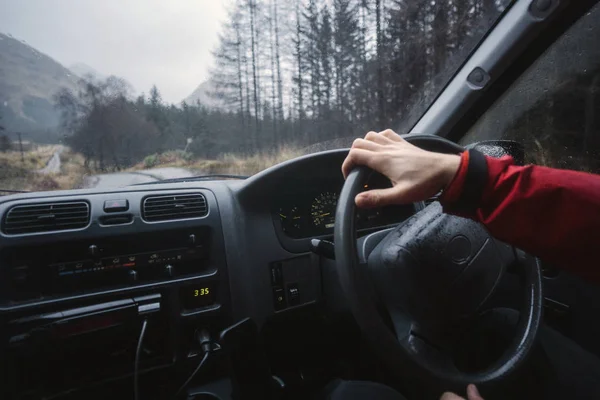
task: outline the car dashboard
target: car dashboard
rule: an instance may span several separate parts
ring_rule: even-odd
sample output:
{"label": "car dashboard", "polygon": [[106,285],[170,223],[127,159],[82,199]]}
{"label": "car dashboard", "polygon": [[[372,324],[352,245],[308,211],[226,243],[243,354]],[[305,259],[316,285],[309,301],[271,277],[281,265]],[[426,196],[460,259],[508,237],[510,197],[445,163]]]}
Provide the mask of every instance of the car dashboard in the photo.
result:
{"label": "car dashboard", "polygon": [[[60,398],[111,382],[127,382],[131,377],[140,327],[148,324],[138,371],[143,376],[155,376],[168,387],[173,375],[193,366],[200,357],[198,330],[206,330],[216,339],[223,329],[244,318],[250,318],[260,327],[279,316],[323,301],[328,281],[319,257],[310,252],[310,240],[316,238],[332,239],[337,198],[344,181],[339,168],[348,150],[336,150],[306,156],[280,164],[242,181],[194,181],[133,186],[111,190],[79,190],[13,195],[0,198],[0,313],[1,335],[0,357],[12,366],[1,371],[3,398],[49,397]],[[359,235],[396,225],[415,213],[415,205],[405,205],[360,211],[357,215]],[[375,173],[364,189],[388,187],[391,183]]]}

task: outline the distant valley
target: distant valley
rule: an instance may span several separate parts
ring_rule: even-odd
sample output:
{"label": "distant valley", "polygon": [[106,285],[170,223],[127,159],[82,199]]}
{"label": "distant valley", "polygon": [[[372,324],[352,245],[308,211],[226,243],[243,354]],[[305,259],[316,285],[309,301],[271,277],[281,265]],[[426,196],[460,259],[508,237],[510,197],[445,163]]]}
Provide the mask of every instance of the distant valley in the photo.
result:
{"label": "distant valley", "polygon": [[[0,33],[0,125],[5,128],[5,133],[23,132],[27,139],[42,143],[56,143],[62,138],[62,133],[58,131],[60,116],[54,106],[54,97],[63,87],[77,92],[79,79],[92,77],[97,82],[105,79],[109,76],[98,71],[93,67],[83,63],[76,63],[67,68],[48,55],[41,52],[24,42],[7,34]],[[220,108],[219,102],[210,96],[213,86],[208,81],[200,84],[189,97],[181,100],[193,105],[200,101],[203,105],[213,108]]]}

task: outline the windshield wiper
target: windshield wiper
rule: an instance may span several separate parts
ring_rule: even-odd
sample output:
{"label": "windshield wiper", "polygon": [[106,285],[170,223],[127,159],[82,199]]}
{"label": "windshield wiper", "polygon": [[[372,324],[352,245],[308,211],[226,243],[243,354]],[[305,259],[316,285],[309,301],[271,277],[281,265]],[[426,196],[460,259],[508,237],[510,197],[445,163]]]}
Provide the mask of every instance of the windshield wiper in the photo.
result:
{"label": "windshield wiper", "polygon": [[29,191],[19,190],[18,190],[0,189],[0,193],[29,193]]}
{"label": "windshield wiper", "polygon": [[145,182],[132,185],[131,186],[143,185],[163,183],[174,183],[189,182],[206,180],[225,179],[236,179],[243,180],[249,178],[249,176],[242,175],[228,174],[214,174],[212,175],[202,175],[187,177],[175,178],[160,180],[159,181]]}

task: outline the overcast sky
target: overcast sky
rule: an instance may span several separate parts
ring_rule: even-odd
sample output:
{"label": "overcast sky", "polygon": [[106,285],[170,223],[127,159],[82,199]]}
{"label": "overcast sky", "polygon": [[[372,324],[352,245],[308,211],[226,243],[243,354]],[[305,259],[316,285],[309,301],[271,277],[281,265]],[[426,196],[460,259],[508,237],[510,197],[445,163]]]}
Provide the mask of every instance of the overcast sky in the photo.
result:
{"label": "overcast sky", "polygon": [[75,63],[84,63],[105,75],[116,75],[124,78],[133,85],[137,93],[148,92],[152,84],[157,85],[165,101],[178,103],[191,93],[207,76],[212,60],[211,52],[217,44],[220,27],[226,16],[226,6],[230,0],[0,0],[0,32],[9,33],[50,56],[68,68]]}

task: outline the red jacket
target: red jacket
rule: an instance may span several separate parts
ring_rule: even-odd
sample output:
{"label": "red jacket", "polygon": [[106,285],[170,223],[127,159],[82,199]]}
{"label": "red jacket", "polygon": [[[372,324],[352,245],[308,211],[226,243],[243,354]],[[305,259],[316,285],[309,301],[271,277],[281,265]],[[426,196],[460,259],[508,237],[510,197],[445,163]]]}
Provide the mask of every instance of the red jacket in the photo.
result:
{"label": "red jacket", "polygon": [[[485,156],[471,150],[463,153],[458,172],[440,199],[445,212],[470,218],[483,224],[494,237],[524,250],[555,266],[571,271],[600,283],[600,252],[600,228],[600,175],[531,165],[525,166],[515,166],[512,157],[494,158]],[[474,163],[475,158],[480,159],[479,166]],[[469,205],[464,207],[464,200],[469,200]],[[479,170],[479,181],[474,171]]]}

